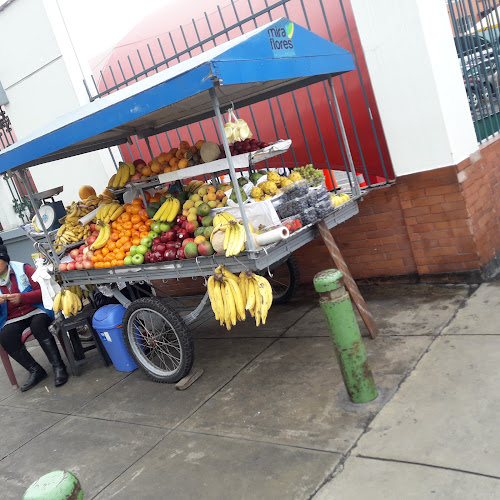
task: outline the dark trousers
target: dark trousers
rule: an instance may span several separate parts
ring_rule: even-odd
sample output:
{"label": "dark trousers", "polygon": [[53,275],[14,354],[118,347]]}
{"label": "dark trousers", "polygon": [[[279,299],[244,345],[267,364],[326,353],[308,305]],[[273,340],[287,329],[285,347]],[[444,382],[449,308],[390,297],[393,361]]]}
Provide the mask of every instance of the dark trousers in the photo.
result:
{"label": "dark trousers", "polygon": [[25,329],[30,328],[33,335],[37,340],[42,340],[52,338],[52,334],[49,332],[48,328],[52,321],[50,317],[46,314],[37,314],[37,315],[9,324],[5,325],[0,332],[0,344],[8,354],[14,353],[22,348],[23,344],[21,342],[22,334]]}

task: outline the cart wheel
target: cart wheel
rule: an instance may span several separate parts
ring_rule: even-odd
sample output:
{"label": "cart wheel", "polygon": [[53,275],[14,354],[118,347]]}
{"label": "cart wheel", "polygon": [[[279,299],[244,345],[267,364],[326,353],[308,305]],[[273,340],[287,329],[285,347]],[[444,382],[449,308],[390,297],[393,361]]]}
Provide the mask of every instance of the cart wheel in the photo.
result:
{"label": "cart wheel", "polygon": [[190,372],[194,359],[194,347],[192,339],[184,322],[178,313],[169,306],[161,302],[157,299],[148,297],[139,299],[131,303],[125,313],[123,320],[123,335],[128,351],[138,366],[142,370],[153,380],[160,383],[176,383]]}
{"label": "cart wheel", "polygon": [[273,290],[273,303],[283,304],[288,302],[295,295],[300,283],[300,271],[296,260],[291,254],[287,260],[279,264],[274,269],[271,265],[271,272],[274,277],[270,277],[265,271],[263,274],[268,280]]}

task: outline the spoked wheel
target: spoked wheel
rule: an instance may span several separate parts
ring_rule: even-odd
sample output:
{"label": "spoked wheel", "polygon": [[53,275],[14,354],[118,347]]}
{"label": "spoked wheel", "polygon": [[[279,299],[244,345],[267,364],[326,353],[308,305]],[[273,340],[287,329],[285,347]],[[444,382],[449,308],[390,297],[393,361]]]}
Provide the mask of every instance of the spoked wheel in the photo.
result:
{"label": "spoked wheel", "polygon": [[144,371],[152,380],[162,383],[176,383],[190,372],[194,359],[194,347],[192,339],[184,322],[180,316],[174,309],[154,298],[141,298],[131,303],[125,313],[123,320],[123,335],[128,351],[140,369]]}
{"label": "spoked wheel", "polygon": [[296,292],[300,283],[300,273],[298,265],[293,255],[290,255],[287,260],[278,264],[274,267],[271,267],[272,278],[265,270],[261,273],[269,282],[273,291],[273,302],[275,303],[282,304],[288,302]]}

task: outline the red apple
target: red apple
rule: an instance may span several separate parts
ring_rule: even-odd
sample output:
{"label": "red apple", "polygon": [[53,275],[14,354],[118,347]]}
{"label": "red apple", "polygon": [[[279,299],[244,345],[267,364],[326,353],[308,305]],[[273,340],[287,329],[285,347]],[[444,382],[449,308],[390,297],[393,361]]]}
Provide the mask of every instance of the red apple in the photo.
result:
{"label": "red apple", "polygon": [[182,241],[188,238],[189,236],[187,229],[180,229],[177,234],[177,237],[178,241]]}
{"label": "red apple", "polygon": [[160,252],[163,255],[166,250],[167,249],[165,244],[161,243],[158,243],[156,246],[156,251]]}
{"label": "red apple", "polygon": [[87,248],[86,245],[83,245],[79,247],[79,253],[83,255],[85,249]]}
{"label": "red apple", "polygon": [[161,252],[157,251],[155,251],[152,256],[154,260],[154,262],[162,262],[163,260],[163,254]]}
{"label": "red apple", "polygon": [[167,236],[167,233],[162,233],[160,237],[160,242],[163,243],[167,243],[169,240]]}
{"label": "red apple", "polygon": [[97,230],[97,228],[96,224],[92,223],[90,225],[90,231],[93,232]]}
{"label": "red apple", "polygon": [[182,247],[185,247],[186,244],[190,242],[192,242],[195,240],[192,238],[187,238],[183,240]]}
{"label": "red apple", "polygon": [[182,247],[182,242],[180,240],[176,240],[178,241],[174,242],[174,248],[177,249],[178,249]]}
{"label": "red apple", "polygon": [[160,242],[161,244],[161,237],[157,237],[153,239],[153,246],[158,245]]}
{"label": "red apple", "polygon": [[93,269],[94,267],[94,263],[90,260],[85,260],[84,259],[83,264],[84,269]]}
{"label": "red apple", "polygon": [[182,229],[185,229],[187,225],[188,221],[186,220],[187,221],[182,221],[181,226]]}
{"label": "red apple", "polygon": [[171,227],[171,231],[172,230],[176,232],[181,228],[181,226],[177,224],[175,224],[175,225]]}
{"label": "red apple", "polygon": [[75,266],[76,270],[80,270],[84,269],[83,262],[81,261],[77,261],[79,262],[76,262]]}
{"label": "red apple", "polygon": [[75,257],[75,262],[78,263],[79,263],[83,262],[84,258],[83,260],[83,255],[79,254]]}
{"label": "red apple", "polygon": [[67,265],[67,270],[70,271],[74,271],[76,268],[76,263],[74,262],[69,262]]}
{"label": "red apple", "polygon": [[61,263],[59,266],[59,270],[63,272],[67,271],[68,270],[67,267],[67,263]]}
{"label": "red apple", "polygon": [[92,251],[87,247],[86,251],[85,249],[83,256],[85,261],[86,260],[91,260],[94,255],[94,252]]}
{"label": "red apple", "polygon": [[80,253],[78,249],[76,248],[72,250],[71,250],[69,254],[71,258],[75,260],[76,258]]}
{"label": "red apple", "polygon": [[166,246],[166,250],[170,249],[175,248],[175,243],[177,242],[173,241],[169,241],[164,245]]}
{"label": "red apple", "polygon": [[173,248],[165,251],[163,259],[168,261],[175,260],[177,255],[177,250],[174,248]]}
{"label": "red apple", "polygon": [[167,230],[166,235],[167,241],[174,241],[177,237],[177,233],[175,230],[172,229],[168,231]]}
{"label": "red apple", "polygon": [[185,229],[190,233],[194,233],[194,232],[199,226],[198,222],[196,221],[190,221],[186,224],[186,228]]}
{"label": "red apple", "polygon": [[146,263],[151,263],[152,252],[149,251],[144,254],[144,259]]}
{"label": "red apple", "polygon": [[177,250],[177,254],[176,255],[177,259],[182,260],[180,259],[185,259],[186,257],[184,252],[184,248],[181,248]]}
{"label": "red apple", "polygon": [[90,246],[96,241],[97,237],[98,236],[91,234],[93,235],[88,236],[86,240],[85,241],[88,246]]}

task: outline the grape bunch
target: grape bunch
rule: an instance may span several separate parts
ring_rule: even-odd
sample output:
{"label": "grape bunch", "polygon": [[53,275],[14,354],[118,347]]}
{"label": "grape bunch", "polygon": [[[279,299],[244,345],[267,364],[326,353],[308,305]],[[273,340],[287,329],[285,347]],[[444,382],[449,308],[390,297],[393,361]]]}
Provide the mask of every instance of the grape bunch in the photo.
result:
{"label": "grape bunch", "polygon": [[315,169],[312,164],[308,164],[303,167],[296,167],[293,171],[298,173],[305,179],[309,182],[311,186],[319,186],[325,182],[325,178],[322,170]]}

